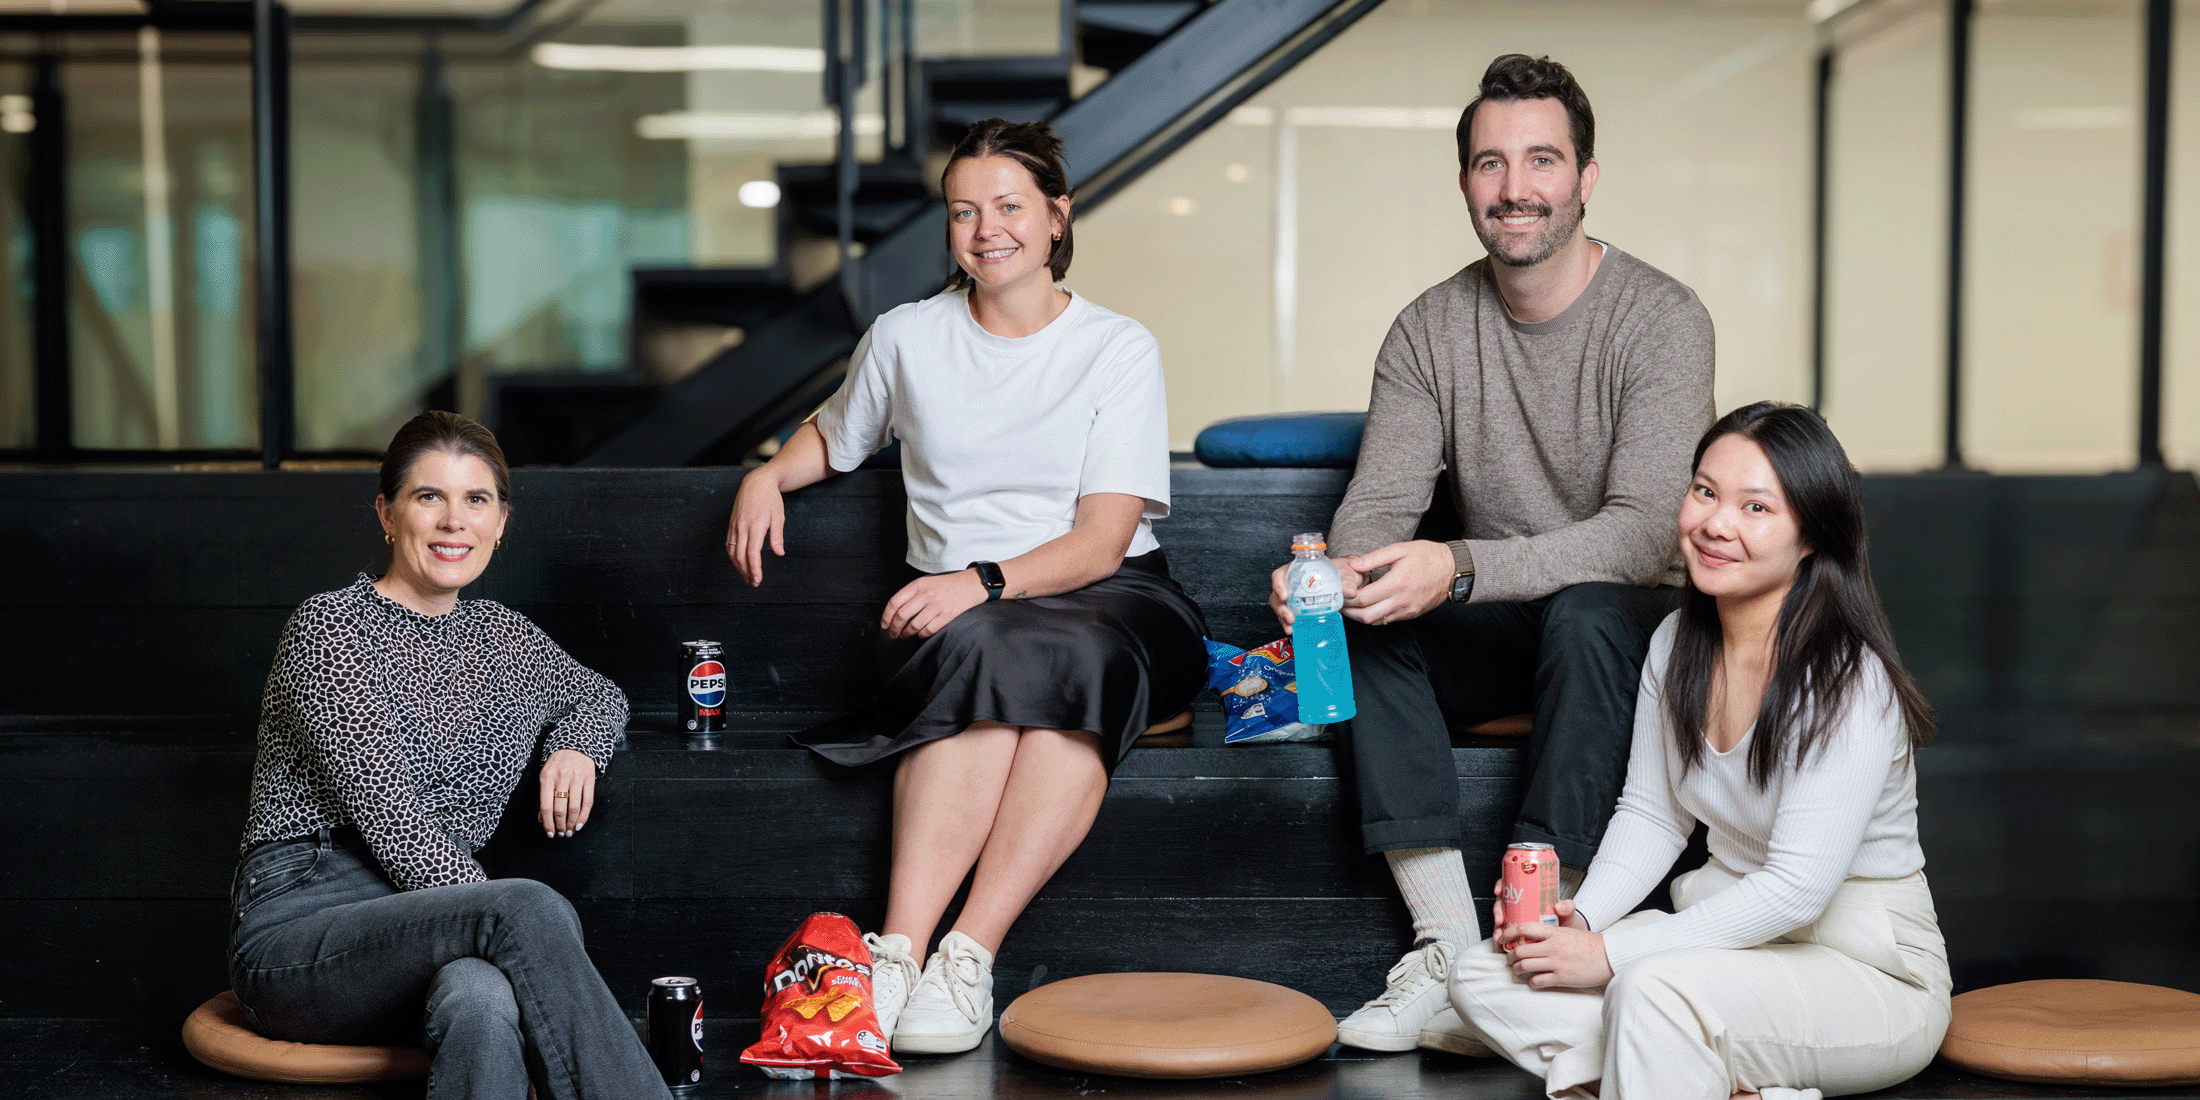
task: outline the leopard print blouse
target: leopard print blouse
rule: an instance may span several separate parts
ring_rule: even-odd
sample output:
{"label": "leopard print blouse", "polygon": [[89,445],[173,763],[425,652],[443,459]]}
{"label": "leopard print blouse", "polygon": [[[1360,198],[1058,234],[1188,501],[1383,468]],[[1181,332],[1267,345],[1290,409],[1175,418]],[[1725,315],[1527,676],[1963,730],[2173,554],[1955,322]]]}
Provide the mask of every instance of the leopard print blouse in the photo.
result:
{"label": "leopard print blouse", "polygon": [[519,781],[544,724],[555,722],[543,751],[576,748],[605,769],[629,713],[626,698],[608,679],[580,665],[524,616],[490,600],[465,600],[440,617],[420,614],[382,596],[364,574],[352,586],[306,599],[285,627],[263,698],[249,816],[242,848],[348,825],[360,831],[400,891],[484,880],[486,876],[471,854],[488,840]]}

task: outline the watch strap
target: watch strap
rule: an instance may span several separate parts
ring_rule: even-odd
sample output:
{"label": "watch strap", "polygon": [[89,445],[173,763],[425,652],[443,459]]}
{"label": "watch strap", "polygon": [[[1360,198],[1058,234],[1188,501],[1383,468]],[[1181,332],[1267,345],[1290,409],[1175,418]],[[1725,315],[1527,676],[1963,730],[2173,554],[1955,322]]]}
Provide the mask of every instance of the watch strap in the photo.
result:
{"label": "watch strap", "polygon": [[965,567],[975,571],[987,591],[987,600],[991,602],[1002,598],[1005,590],[1005,575],[998,564],[990,561],[974,561]]}
{"label": "watch strap", "polygon": [[1446,543],[1452,554],[1456,574],[1473,574],[1476,570],[1470,540],[1460,539]]}

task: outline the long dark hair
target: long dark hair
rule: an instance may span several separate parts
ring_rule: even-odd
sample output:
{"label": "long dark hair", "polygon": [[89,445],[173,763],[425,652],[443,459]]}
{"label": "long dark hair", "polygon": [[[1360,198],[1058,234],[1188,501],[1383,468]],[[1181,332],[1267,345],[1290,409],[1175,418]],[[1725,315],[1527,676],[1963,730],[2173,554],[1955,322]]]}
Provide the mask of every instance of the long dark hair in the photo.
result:
{"label": "long dark hair", "polygon": [[[1737,408],[1717,421],[1698,442],[1691,470],[1700,465],[1709,446],[1726,435],[1739,435],[1760,445],[1768,459],[1809,553],[1800,562],[1775,626],[1774,664],[1760,704],[1748,760],[1750,778],[1762,789],[1782,763],[1800,764],[1821,747],[1867,671],[1866,654],[1876,657],[1888,677],[1912,751],[1929,743],[1934,729],[1932,711],[1901,664],[1870,572],[1860,479],[1830,428],[1814,413],[1801,406],[1768,401]],[[1714,599],[1691,583],[1686,586],[1675,642],[1663,683],[1664,705],[1678,742],[1684,772],[1702,759],[1711,687],[1724,635]]]}
{"label": "long dark hair", "polygon": [[[942,172],[941,185],[944,193],[948,173],[959,160],[975,157],[1000,156],[1014,159],[1029,171],[1051,209],[1051,200],[1071,195],[1063,154],[1064,144],[1045,122],[1010,122],[996,117],[975,123],[952,150]],[[1058,283],[1067,275],[1073,254],[1073,217],[1064,217],[1060,239],[1052,242],[1048,263],[1052,279]],[[949,274],[946,286],[951,291],[972,285],[972,279],[957,263]]]}

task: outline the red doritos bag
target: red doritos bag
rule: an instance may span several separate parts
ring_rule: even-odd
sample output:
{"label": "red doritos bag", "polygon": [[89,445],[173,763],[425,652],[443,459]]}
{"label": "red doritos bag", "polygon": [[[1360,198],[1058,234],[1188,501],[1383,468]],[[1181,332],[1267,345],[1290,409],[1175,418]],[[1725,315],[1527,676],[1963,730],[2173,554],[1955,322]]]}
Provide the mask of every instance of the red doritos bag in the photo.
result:
{"label": "red doritos bag", "polygon": [[775,1078],[795,1079],[886,1076],[902,1070],[890,1056],[888,1042],[876,1018],[872,1000],[872,958],[854,922],[838,913],[812,913],[765,968],[762,1037],[740,1057]]}

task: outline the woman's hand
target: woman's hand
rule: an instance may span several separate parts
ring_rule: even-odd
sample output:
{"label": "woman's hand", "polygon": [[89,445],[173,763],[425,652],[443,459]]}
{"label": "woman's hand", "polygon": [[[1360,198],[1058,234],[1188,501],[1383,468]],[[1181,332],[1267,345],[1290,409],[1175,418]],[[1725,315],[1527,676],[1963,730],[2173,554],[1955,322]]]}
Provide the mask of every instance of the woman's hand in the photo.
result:
{"label": "woman's hand", "polygon": [[1587,930],[1585,921],[1574,911],[1572,900],[1562,900],[1558,906],[1563,925],[1556,927],[1535,923],[1511,925],[1500,938],[1515,974],[1525,979],[1532,988],[1602,988],[1614,977],[1600,934]]}
{"label": "woman's hand", "polygon": [[783,537],[785,519],[784,498],[776,473],[768,466],[748,472],[740,483],[727,531],[727,552],[742,577],[754,587],[760,585],[763,578],[762,551],[767,542],[775,556],[785,556]]}
{"label": "woman's hand", "polygon": [[596,764],[585,754],[575,749],[559,749],[550,755],[541,771],[539,820],[550,837],[569,837],[586,823],[593,806],[593,794],[597,776]]}
{"label": "woman's hand", "polygon": [[880,623],[892,638],[930,637],[966,610],[987,601],[987,589],[974,570],[966,570],[957,573],[921,577],[901,589],[886,606]]}
{"label": "woman's hand", "polygon": [[[1510,949],[1517,936],[1518,925],[1508,924],[1503,898],[1503,885],[1501,881],[1493,886],[1492,925],[1494,931],[1492,940],[1501,949]],[[1560,919],[1560,927],[1589,931],[1589,926],[1585,918],[1578,913],[1572,899],[1561,899],[1553,910]],[[1540,922],[1530,921],[1534,925]]]}

